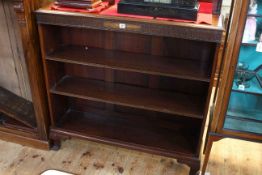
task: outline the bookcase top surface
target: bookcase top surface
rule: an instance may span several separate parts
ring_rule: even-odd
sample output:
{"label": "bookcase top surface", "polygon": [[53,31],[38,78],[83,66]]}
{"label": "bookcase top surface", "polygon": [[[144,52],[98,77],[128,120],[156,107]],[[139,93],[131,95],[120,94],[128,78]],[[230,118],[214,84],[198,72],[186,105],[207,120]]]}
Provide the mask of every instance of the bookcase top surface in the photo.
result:
{"label": "bookcase top surface", "polygon": [[50,5],[39,9],[36,11],[37,23],[40,24],[55,25],[69,27],[87,28],[94,29],[106,30],[115,31],[136,33],[152,35],[171,37],[181,38],[186,39],[220,43],[224,30],[222,17],[217,16],[213,15],[212,25],[181,22],[169,21],[154,19],[144,19],[129,17],[112,16],[106,15],[88,13],[72,12],[66,12],[51,10]]}

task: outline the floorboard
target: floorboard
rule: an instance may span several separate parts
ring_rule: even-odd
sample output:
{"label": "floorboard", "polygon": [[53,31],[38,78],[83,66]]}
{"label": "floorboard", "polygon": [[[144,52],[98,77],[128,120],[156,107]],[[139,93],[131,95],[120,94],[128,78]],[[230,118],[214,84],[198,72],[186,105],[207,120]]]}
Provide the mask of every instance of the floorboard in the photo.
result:
{"label": "floorboard", "polygon": [[[70,140],[63,142],[61,150],[60,151],[44,151],[22,146],[16,144],[0,141],[0,175],[37,175],[45,170],[52,169],[62,170],[73,173],[83,175],[117,175],[121,174],[126,175],[188,175],[189,169],[186,165],[178,164],[177,165],[176,160],[159,156],[149,154],[101,144],[78,140]],[[212,175],[258,175],[262,174],[262,148],[261,144],[254,143],[230,139],[225,139],[214,144],[207,170]]]}

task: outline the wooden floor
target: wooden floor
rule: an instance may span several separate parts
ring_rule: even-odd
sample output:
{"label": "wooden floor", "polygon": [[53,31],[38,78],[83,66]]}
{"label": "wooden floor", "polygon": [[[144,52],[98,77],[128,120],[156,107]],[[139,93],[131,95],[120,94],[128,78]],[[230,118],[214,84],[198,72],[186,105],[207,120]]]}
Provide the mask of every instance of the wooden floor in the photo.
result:
{"label": "wooden floor", "polygon": [[[75,140],[71,140],[64,142],[60,151],[44,151],[22,146],[16,144],[0,141],[0,175],[37,175],[45,170],[50,169],[64,170],[65,171],[77,174],[96,175],[107,175],[122,174],[126,175],[130,174],[137,175],[184,175],[188,174],[189,169],[186,165],[177,164],[175,160],[163,157],[115,147],[90,142]],[[262,175],[262,146],[261,144],[229,139],[225,139],[217,143],[215,143],[211,154],[211,158],[208,167],[208,171],[212,175]]]}

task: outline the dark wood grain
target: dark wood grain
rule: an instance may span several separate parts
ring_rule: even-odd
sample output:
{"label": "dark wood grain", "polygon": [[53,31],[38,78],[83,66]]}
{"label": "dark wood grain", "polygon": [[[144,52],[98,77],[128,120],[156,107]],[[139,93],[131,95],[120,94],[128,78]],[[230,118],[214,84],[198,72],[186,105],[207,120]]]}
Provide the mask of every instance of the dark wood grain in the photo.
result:
{"label": "dark wood grain", "polygon": [[[172,37],[182,38],[186,39],[203,41],[220,43],[223,31],[223,27],[219,21],[219,17],[215,16],[213,18],[213,25],[203,25],[191,23],[187,23],[159,20],[148,20],[135,18],[121,17],[116,17],[103,15],[80,13],[57,12],[49,9],[51,7],[45,7],[36,11],[37,20],[38,24],[48,24],[53,25],[74,27],[83,28],[89,28],[94,29],[114,31],[134,33]],[[119,28],[120,23],[126,24],[126,29]]]}
{"label": "dark wood grain", "polygon": [[1,112],[18,121],[22,123],[31,128],[36,127],[36,122],[34,110],[33,105],[31,102],[16,95],[5,89],[0,87],[0,112]]}
{"label": "dark wood grain", "polygon": [[198,135],[200,131],[201,122],[192,123],[187,120],[176,120],[168,125],[164,124],[166,123],[165,119],[152,120],[144,118],[140,116],[134,116],[126,114],[102,111],[90,111],[85,113],[69,110],[65,115],[57,124],[57,129],[60,129],[69,133],[83,135],[90,138],[90,140],[94,139],[98,139],[115,144],[120,143],[132,146],[143,147],[150,149],[162,150],[170,152],[176,152],[182,154],[194,155],[196,151],[195,148],[198,141]]}
{"label": "dark wood grain", "polygon": [[132,86],[125,85],[121,84],[115,84],[107,82],[88,79],[84,78],[69,77],[65,76],[54,88],[50,89],[52,93],[62,95],[97,101],[104,102],[132,107],[162,112],[196,118],[203,119],[203,114],[204,106],[202,98],[197,96],[192,97],[192,96],[185,94],[173,92],[173,93]]}
{"label": "dark wood grain", "polygon": [[168,57],[148,55],[129,52],[109,50],[102,49],[98,48],[79,46],[67,46],[56,50],[52,53],[47,55],[46,59],[61,62],[92,66],[97,67],[104,68],[108,68],[120,70],[151,74],[154,75],[159,75],[173,77],[185,79],[202,81],[206,82],[210,82],[208,66],[208,62],[206,62],[206,65],[197,60],[186,59],[182,58]]}

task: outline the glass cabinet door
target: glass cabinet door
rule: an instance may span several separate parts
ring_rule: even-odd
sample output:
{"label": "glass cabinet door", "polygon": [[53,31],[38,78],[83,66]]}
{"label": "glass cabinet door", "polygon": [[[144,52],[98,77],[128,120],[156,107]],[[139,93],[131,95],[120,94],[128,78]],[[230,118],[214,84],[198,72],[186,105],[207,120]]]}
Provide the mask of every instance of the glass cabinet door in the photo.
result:
{"label": "glass cabinet door", "polygon": [[250,4],[246,22],[245,31],[243,34],[242,43],[240,49],[237,67],[235,73],[234,80],[231,93],[228,107],[224,124],[224,129],[247,133],[262,134],[262,0],[250,0]]}

